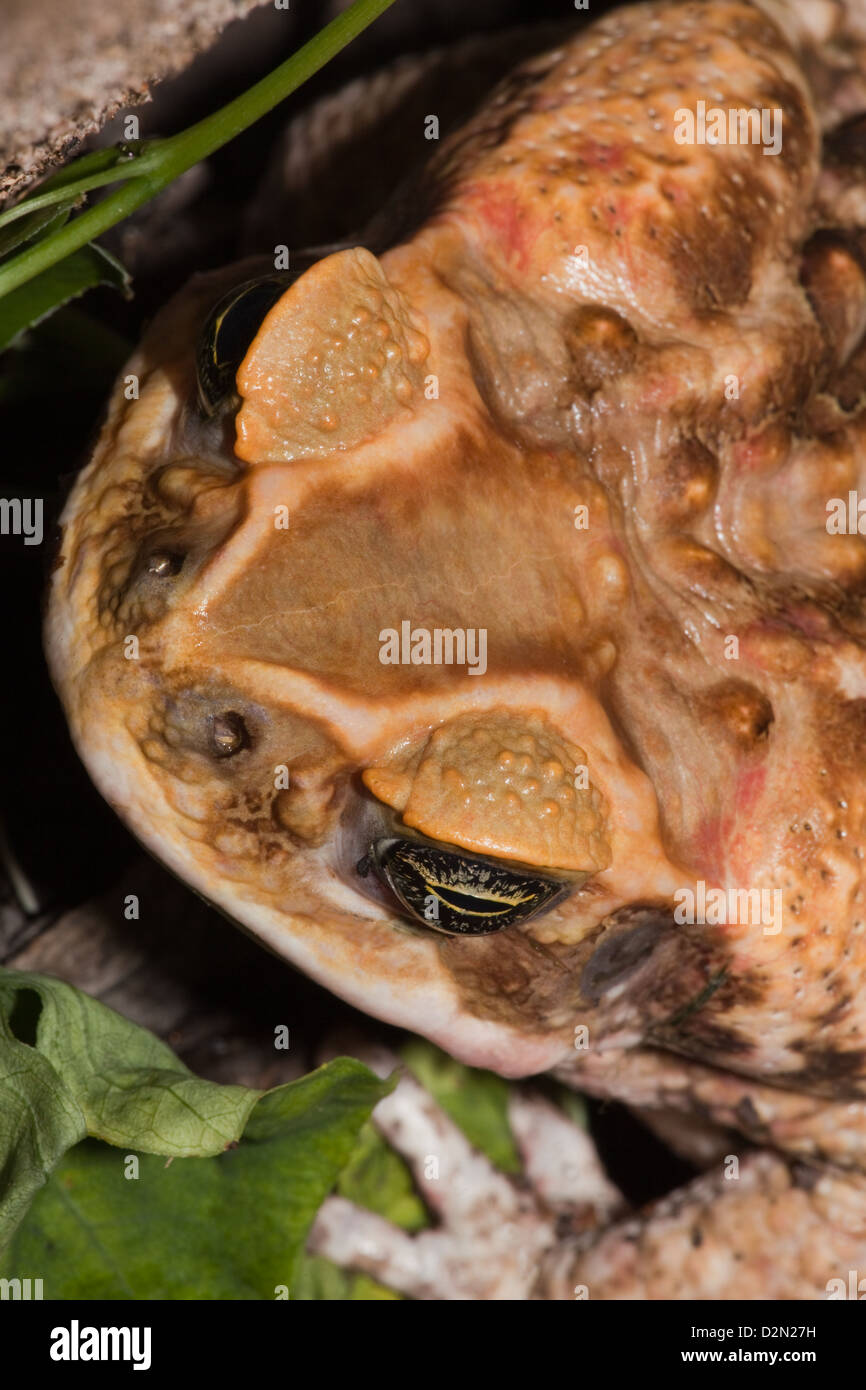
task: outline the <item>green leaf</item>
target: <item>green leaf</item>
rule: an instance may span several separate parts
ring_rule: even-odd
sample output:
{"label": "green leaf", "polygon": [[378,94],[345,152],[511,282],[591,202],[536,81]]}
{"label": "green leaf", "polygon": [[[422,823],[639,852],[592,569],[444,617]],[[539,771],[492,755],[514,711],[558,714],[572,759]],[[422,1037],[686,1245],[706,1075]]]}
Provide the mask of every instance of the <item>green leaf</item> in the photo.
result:
{"label": "green leaf", "polygon": [[338,1187],[339,1194],[358,1205],[368,1209],[406,1230],[412,1232],[422,1229],[430,1224],[426,1206],[416,1191],[409,1166],[386,1142],[372,1124],[368,1124],[361,1133],[358,1143],[350,1161],[341,1175]]}
{"label": "green leaf", "polygon": [[0,351],[4,350],[26,329],[38,323],[54,310],[96,285],[107,284],[127,292],[130,283],[128,274],[116,259],[103,249],[93,244],[83,247],[0,299]]}
{"label": "green leaf", "polygon": [[0,229],[0,260],[12,251],[23,244],[35,242],[65,224],[76,199],[72,198],[57,205],[32,212],[7,227]]}
{"label": "green leaf", "polygon": [[[291,1286],[306,1234],[318,1208],[352,1154],[359,1132],[379,1099],[391,1089],[358,1062],[341,1058],[292,1084],[266,1092],[208,1082],[194,1076],[159,1039],[73,987],[50,977],[0,969],[0,1246],[9,1243],[0,1271],[7,1278],[36,1261],[50,1298],[273,1298],[276,1285]],[[109,1141],[125,1152],[81,1140],[87,1134]],[[156,1156],[182,1156],[171,1168]],[[140,1176],[129,1177],[131,1149]]]}
{"label": "green leaf", "polygon": [[[408,1165],[385,1141],[372,1124],[368,1123],[363,1128],[353,1154],[340,1176],[337,1186],[338,1193],[354,1203],[375,1212],[399,1227],[411,1232],[425,1228],[430,1222],[426,1207],[416,1191]],[[307,1301],[360,1301],[397,1300],[403,1296],[365,1275],[342,1269],[323,1257],[304,1254],[298,1272],[295,1299]]]}
{"label": "green leaf", "polygon": [[0,1019],[0,1249],[4,1232],[11,1234],[25,1214],[34,1195],[65,1152],[86,1135],[86,1125],[82,1111],[59,1081],[51,1065],[36,1052],[8,1036]]}
{"label": "green leaf", "polygon": [[440,1106],[461,1129],[473,1145],[487,1155],[490,1160],[506,1173],[517,1173],[523,1170],[507,1117],[508,1082],[493,1073],[464,1066],[433,1045],[419,1038],[413,1038],[401,1049],[402,1057],[419,1082],[427,1088]]}
{"label": "green leaf", "polygon": [[360,1129],[389,1087],[356,1061],[342,1057],[300,1080],[267,1093],[257,1104],[240,1146],[215,1158],[178,1160],[168,1165],[153,1156],[139,1158],[137,1178],[129,1156],[88,1140],[70,1152],[39,1196],[0,1263],[0,1276],[24,1278],[35,1269],[43,1280],[45,1299],[272,1299],[294,1288],[298,1261],[314,1215],[352,1153]]}
{"label": "green leaf", "polygon": [[217,1153],[239,1138],[260,1092],[237,1086],[224,1086],[195,1077],[164,1042],[65,982],[23,972],[0,970],[0,1020],[10,1036],[15,1002],[22,991],[33,991],[41,1005],[35,1032],[35,1051],[53,1067],[59,1087],[72,1098],[84,1116],[87,1134],[113,1144],[167,1156],[203,1156]]}

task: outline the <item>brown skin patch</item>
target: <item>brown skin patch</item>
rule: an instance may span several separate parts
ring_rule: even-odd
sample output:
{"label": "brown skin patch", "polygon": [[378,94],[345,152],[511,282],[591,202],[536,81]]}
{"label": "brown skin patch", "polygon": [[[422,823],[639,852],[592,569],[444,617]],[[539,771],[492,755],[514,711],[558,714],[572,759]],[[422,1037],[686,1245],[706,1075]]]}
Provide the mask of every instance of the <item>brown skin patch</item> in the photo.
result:
{"label": "brown skin patch", "polygon": [[473,939],[451,937],[440,946],[441,959],[455,981],[462,1007],[477,1017],[535,1033],[551,1032],[565,1027],[578,1016],[580,1008],[580,970],[592,947],[584,942],[572,947],[543,946],[516,928],[493,936]]}
{"label": "brown skin patch", "polygon": [[707,718],[720,720],[722,727],[739,747],[745,750],[751,750],[766,740],[772,727],[774,717],[771,703],[761,691],[745,682],[733,680],[714,687],[702,697],[701,704]]}
{"label": "brown skin patch", "polygon": [[[336,459],[331,477],[324,462],[315,466],[324,478],[294,511],[289,534],[263,528],[255,559],[211,608],[210,623],[220,633],[224,655],[268,661],[310,671],[369,698],[449,687],[462,669],[440,664],[387,664],[380,661],[381,631],[400,631],[402,621],[433,629],[471,628],[486,631],[488,671],[561,670],[565,656],[581,645],[586,633],[573,623],[576,574],[557,560],[572,543],[568,529],[570,492],[567,479],[574,462],[564,455],[552,460],[522,453],[491,431],[482,441],[457,430],[428,461],[423,490],[415,473],[393,472],[352,488]],[[561,489],[560,510],[539,513],[536,491],[542,466],[553,497]],[[519,555],[522,584],[510,587],[509,608],[503,608],[502,589]],[[523,542],[531,529],[536,541],[528,557]],[[554,615],[551,623],[539,625],[538,612]],[[474,495],[471,509],[462,502],[467,488]]]}
{"label": "brown skin patch", "polygon": [[791,1176],[793,1185],[802,1190],[811,1192],[816,1189],[823,1175],[821,1169],[805,1163],[793,1163],[791,1167]]}
{"label": "brown skin patch", "polygon": [[724,1020],[731,1008],[747,1003],[750,992],[746,980],[730,974],[726,951],[721,943],[705,938],[684,937],[680,928],[677,938],[667,940],[654,965],[653,979],[646,986],[645,1012],[647,1016],[647,1035],[652,1041],[704,1060],[714,1061],[721,1055],[740,1060],[753,1051],[753,1043]]}
{"label": "brown skin patch", "polygon": [[[729,1066],[736,1067],[739,1060],[745,1062],[754,1052],[753,1043],[732,1027],[721,1022],[717,1023],[701,1019],[695,1025],[692,1033],[682,1038],[680,1049],[691,1057],[709,1062],[715,1057],[724,1056]],[[663,1029],[653,1029],[652,1039],[658,1043],[674,1048],[676,1044],[677,1032]],[[709,999],[714,991],[714,980],[710,979],[699,997],[697,1013],[700,1007],[699,1001],[703,998]]]}
{"label": "brown skin patch", "polygon": [[474,941],[450,941],[441,946],[442,958],[454,978],[464,1007],[475,1015],[538,1033],[585,1022],[596,1039],[621,1025],[644,1026],[653,1039],[697,1055],[713,1052],[724,1033],[733,1055],[749,1050],[746,1041],[702,1012],[729,1008],[742,983],[725,983],[726,955],[719,943],[675,927],[670,911],[661,906],[636,904],[609,915],[591,937],[570,948],[556,944],[541,947],[516,929]]}
{"label": "brown skin patch", "polygon": [[802,1054],[804,1064],[802,1070],[792,1071],[780,1078],[780,1083],[792,1089],[826,1095],[838,1099],[855,1099],[866,1096],[866,1079],[862,1076],[866,1062],[866,1049],[854,1049],[849,1051],[833,1048],[824,1048],[807,1043],[794,1043],[791,1049]]}
{"label": "brown skin patch", "polygon": [[601,937],[596,949],[581,974],[581,990],[584,997],[591,1004],[598,1005],[604,994],[614,987],[622,984],[643,964],[656,948],[663,933],[671,928],[670,918],[661,910],[653,908],[639,909],[620,911]]}
{"label": "brown skin patch", "polygon": [[735,1113],[739,1124],[745,1132],[754,1138],[759,1138],[763,1140],[767,1133],[767,1126],[760,1116],[751,1097],[746,1096],[737,1102],[735,1109]]}
{"label": "brown skin patch", "polygon": [[834,761],[843,765],[850,762],[853,749],[861,748],[866,738],[866,699],[858,698],[834,704],[828,707],[824,716],[824,730],[828,755]]}
{"label": "brown skin patch", "polygon": [[[702,209],[695,209],[659,234],[658,240],[672,267],[674,281],[684,301],[697,311],[711,312],[723,307],[742,305],[748,297],[752,284],[753,244],[741,217],[731,208],[723,217],[723,229],[715,225],[715,216]],[[682,199],[672,176],[662,187],[662,196],[672,203]],[[738,205],[741,216],[745,211],[745,199],[737,194],[729,182],[723,193]],[[724,191],[720,188],[715,193],[714,204]]]}
{"label": "brown skin patch", "polygon": [[612,376],[621,376],[632,367],[638,352],[637,338],[633,328],[623,317],[602,306],[587,305],[579,308],[570,318],[565,329],[565,341],[573,363],[575,383],[582,392],[589,395],[596,391]]}
{"label": "brown skin patch", "polygon": [[840,997],[823,1013],[818,1015],[817,1023],[823,1027],[840,1022],[852,1008],[853,996],[850,992],[843,992]]}

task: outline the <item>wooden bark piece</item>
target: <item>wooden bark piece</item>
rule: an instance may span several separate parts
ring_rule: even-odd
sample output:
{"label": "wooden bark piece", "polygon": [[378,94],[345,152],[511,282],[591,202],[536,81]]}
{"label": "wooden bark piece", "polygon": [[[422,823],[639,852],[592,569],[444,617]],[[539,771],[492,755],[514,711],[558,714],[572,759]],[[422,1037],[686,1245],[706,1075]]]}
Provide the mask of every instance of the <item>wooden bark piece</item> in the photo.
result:
{"label": "wooden bark piece", "polygon": [[43,0],[4,0],[0,57],[0,91],[3,95],[0,137],[0,199],[19,191],[48,168],[73,154],[84,137],[101,128],[119,109],[146,101],[152,84],[183,69],[214,41],[226,24],[249,14],[262,0],[155,0]]}

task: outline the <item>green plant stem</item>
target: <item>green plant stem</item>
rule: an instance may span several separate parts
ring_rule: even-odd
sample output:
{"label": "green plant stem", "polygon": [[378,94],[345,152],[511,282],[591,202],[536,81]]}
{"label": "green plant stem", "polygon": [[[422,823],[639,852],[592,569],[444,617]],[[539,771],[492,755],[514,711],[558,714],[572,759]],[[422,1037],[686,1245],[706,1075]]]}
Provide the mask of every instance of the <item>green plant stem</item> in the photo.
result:
{"label": "green plant stem", "polygon": [[[142,171],[140,165],[124,185],[49,237],[0,266],[0,297],[7,294],[111,228],[161,191],[179,175],[214,152],[267,113],[310,78],[386,10],[395,0],[357,0],[347,10],[336,18],[291,57],[246,92],[216,112],[186,130],[159,143],[156,150],[141,157],[150,166]],[[25,201],[21,206],[30,211],[36,204]],[[63,189],[67,197],[75,187],[73,183]]]}
{"label": "green plant stem", "polygon": [[[0,214],[0,228],[35,211],[59,204],[73,205],[80,196],[100,187],[141,177],[142,173],[154,168],[159,169],[159,149],[126,161],[118,160],[118,164],[103,173],[86,176],[78,181],[65,184],[46,192],[34,195]],[[161,146],[168,144],[168,140],[160,142]]]}

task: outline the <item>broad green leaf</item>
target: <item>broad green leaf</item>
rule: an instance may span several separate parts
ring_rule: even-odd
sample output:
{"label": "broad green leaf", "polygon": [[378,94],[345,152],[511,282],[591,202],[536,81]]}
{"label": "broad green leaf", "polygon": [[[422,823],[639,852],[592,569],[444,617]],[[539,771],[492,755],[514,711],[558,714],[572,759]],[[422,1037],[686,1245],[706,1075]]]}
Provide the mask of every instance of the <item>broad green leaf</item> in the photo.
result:
{"label": "broad green leaf", "polygon": [[511,1173],[521,1172],[522,1166],[507,1117],[508,1084],[504,1079],[492,1073],[464,1066],[433,1045],[419,1038],[413,1038],[401,1050],[403,1059],[418,1081],[428,1089],[436,1101],[466,1135],[469,1140],[503,1171]]}
{"label": "broad green leaf", "polygon": [[409,1166],[386,1142],[371,1123],[364,1127],[353,1155],[340,1177],[338,1193],[356,1204],[372,1211],[411,1233],[430,1225],[425,1204],[416,1191]]}
{"label": "broad green leaf", "polygon": [[65,982],[23,972],[0,970],[0,1017],[9,1033],[14,1007],[21,992],[33,991],[41,1006],[35,1026],[35,1050],[54,1070],[58,1095],[61,1090],[81,1109],[88,1134],[112,1144],[167,1156],[204,1156],[217,1153],[239,1138],[260,1092],[237,1086],[224,1086],[200,1079],[187,1069],[164,1042]]}
{"label": "broad green leaf", "polygon": [[389,1087],[359,1063],[342,1057],[300,1080],[267,1093],[258,1103],[240,1145],[214,1158],[165,1161],[145,1155],[138,1160],[138,1177],[130,1156],[89,1140],[70,1151],[38,1198],[0,1263],[2,1278],[27,1277],[25,1271],[39,1270],[46,1299],[275,1299],[286,1288],[294,1295],[297,1264],[314,1215],[350,1157],[362,1125]]}
{"label": "broad green leaf", "polygon": [[23,285],[0,298],[0,351],[4,350],[26,329],[38,323],[58,307],[97,285],[104,284],[128,291],[129,277],[118,261],[101,247],[90,244],[82,247]]}
{"label": "broad green leaf", "polygon": [[50,1064],[36,1052],[8,1035],[0,1018],[0,1249],[3,1244],[3,1232],[12,1232],[25,1213],[34,1195],[63,1154],[86,1135],[86,1125],[82,1111],[62,1085]]}

